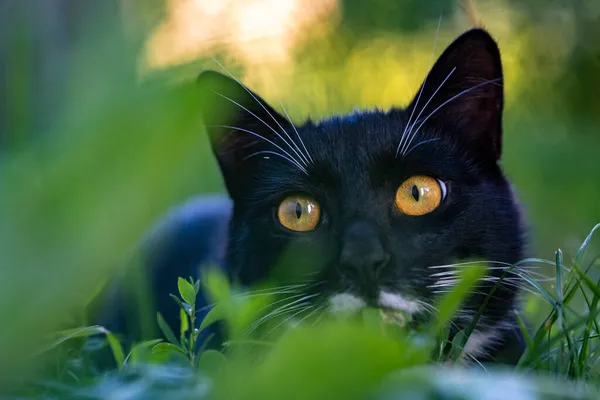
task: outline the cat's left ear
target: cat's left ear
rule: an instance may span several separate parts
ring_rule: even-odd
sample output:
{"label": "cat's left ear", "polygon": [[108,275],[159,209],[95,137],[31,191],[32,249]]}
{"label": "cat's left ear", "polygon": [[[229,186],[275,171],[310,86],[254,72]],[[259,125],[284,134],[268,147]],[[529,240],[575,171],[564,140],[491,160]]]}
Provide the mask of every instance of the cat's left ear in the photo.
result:
{"label": "cat's left ear", "polygon": [[255,93],[248,89],[235,79],[213,71],[205,71],[198,76],[197,84],[201,94],[201,115],[212,146],[212,150],[218,161],[226,185],[230,195],[234,198],[246,189],[247,184],[251,184],[253,168],[260,159],[257,155],[279,153],[286,152],[283,133],[289,130],[289,122],[271,107]]}
{"label": "cat's left ear", "polygon": [[483,29],[472,29],[458,37],[442,54],[435,63],[408,109],[410,116],[412,112],[417,128],[421,123],[432,124],[461,136],[477,154],[488,160],[500,160],[502,151],[503,76],[500,53],[497,45],[493,38]]}

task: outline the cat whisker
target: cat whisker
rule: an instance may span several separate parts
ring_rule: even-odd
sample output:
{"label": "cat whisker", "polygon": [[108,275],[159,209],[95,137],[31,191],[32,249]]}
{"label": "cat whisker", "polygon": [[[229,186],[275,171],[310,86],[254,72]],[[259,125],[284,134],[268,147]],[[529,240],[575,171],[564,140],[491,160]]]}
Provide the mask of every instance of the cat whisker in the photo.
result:
{"label": "cat whisker", "polygon": [[[529,258],[530,259],[525,259],[513,264],[506,262],[500,261],[486,260],[472,261],[457,263],[441,265],[437,265],[426,267],[432,269],[438,269],[462,266],[475,266],[479,265],[486,264],[502,265],[508,267],[520,267],[527,263],[539,263],[553,265],[554,267],[554,263],[550,261],[541,259]],[[528,264],[527,268],[540,268],[536,266],[529,266]]]}
{"label": "cat whisker", "polygon": [[[396,158],[398,155],[398,150],[402,144],[405,138],[406,132],[407,134],[407,129],[410,125],[412,121],[413,115],[418,106],[420,99],[428,78],[430,73],[428,73],[420,89],[414,106],[412,110],[408,120],[405,126],[399,143],[397,147],[396,154]],[[440,15],[434,39],[433,47],[432,52],[430,57],[429,66],[428,70],[431,71],[432,66],[440,28],[441,24],[441,15]]]}
{"label": "cat whisker", "polygon": [[[486,269],[489,271],[497,270],[504,271],[510,274],[521,276],[521,274],[525,274],[529,276],[535,277],[536,280],[543,281],[551,281],[555,279],[555,278],[544,275],[538,272],[527,269],[520,269],[516,271],[511,269],[507,267],[490,267]],[[437,277],[460,277],[460,270],[449,270],[428,275],[432,278]]]}
{"label": "cat whisker", "polygon": [[295,299],[299,297],[303,296],[303,294],[296,294],[298,295],[289,296],[284,298],[267,304],[262,307],[256,311],[257,313],[263,310],[273,306],[277,304]]}
{"label": "cat whisker", "polygon": [[[511,279],[518,279],[514,281],[510,281],[506,279],[503,279],[501,284],[505,290],[512,288],[528,292],[540,297],[540,293],[527,287],[527,281],[514,278]],[[437,282],[432,285],[426,286],[431,289],[437,289],[431,292],[437,294],[451,292],[448,290],[438,290],[445,288],[451,288],[461,281],[459,280],[447,280],[449,281]],[[489,296],[489,292],[484,292],[480,290],[473,290],[466,292],[470,294],[477,294],[485,296]],[[498,277],[492,277],[485,279],[481,279],[485,282],[493,283],[498,281]],[[475,285],[471,288],[486,288],[490,289],[488,285]],[[498,300],[504,300],[492,295],[491,298]]]}
{"label": "cat whisker", "polygon": [[304,142],[301,137],[297,129],[293,123],[286,109],[282,103],[280,103],[283,110],[287,118],[295,132],[303,147],[306,154],[310,160],[310,163],[314,163],[314,161],[311,156],[309,151],[307,149]]}
{"label": "cat whisker", "polygon": [[439,312],[439,310],[434,306],[425,301],[417,299],[415,301],[420,305],[424,308],[423,309],[427,311],[431,314],[438,314]]}
{"label": "cat whisker", "polygon": [[245,335],[248,335],[262,324],[268,320],[279,314],[284,312],[289,311],[289,308],[303,302],[309,303],[307,301],[319,295],[317,294],[311,294],[313,295],[308,295],[301,297],[301,298],[285,304],[270,312],[256,321],[249,327],[245,333]]}
{"label": "cat whisker", "polygon": [[407,151],[403,156],[405,157],[416,148],[420,146],[421,145],[432,142],[440,140],[440,138],[432,138],[434,139],[430,139],[424,140],[418,143]]}
{"label": "cat whisker", "polygon": [[288,289],[303,288],[311,285],[308,283],[303,283],[301,284],[296,284],[277,286],[264,288],[251,291],[243,292],[245,294],[251,294],[265,292],[269,291],[286,290]]}
{"label": "cat whisker", "polygon": [[[280,134],[262,119],[257,115],[239,103],[232,99],[220,93],[213,91],[214,93],[236,105],[248,113],[261,122],[272,131],[274,132],[276,136],[280,139],[299,157],[297,152]],[[299,165],[304,164],[305,167],[306,165],[302,159],[298,160],[282,148],[278,146],[277,147],[285,153],[291,158]],[[250,131],[241,128],[237,128],[238,130],[247,132],[249,133]],[[275,145],[273,142],[259,135],[261,138],[266,140],[272,144]],[[253,134],[257,135],[256,133]]]}
{"label": "cat whisker", "polygon": [[[254,99],[273,120],[281,130],[289,139],[294,145],[300,153],[296,152],[293,146],[290,145],[278,132],[265,122],[257,116],[252,113],[246,109],[247,112],[249,112],[256,118],[262,122],[268,127],[285,143],[296,153],[296,155],[302,159],[300,148],[296,144],[291,137],[287,132],[276,119],[263,104],[262,102],[257,99],[255,95],[232,74],[217,60],[213,56],[213,60],[233,79]],[[306,167],[306,163],[303,159],[303,162]]]}
{"label": "cat whisker", "polygon": [[288,313],[293,311],[310,305],[310,303],[306,301],[292,306],[286,305],[279,307],[278,309],[271,312],[261,318],[250,325],[244,333],[244,336],[248,336],[262,325],[272,319],[280,315]]}
{"label": "cat whisker", "polygon": [[315,306],[309,305],[303,308],[302,308],[279,323],[274,327],[271,329],[261,337],[261,340],[263,340],[269,336],[272,333],[278,329],[278,328],[286,323],[298,315],[314,307]]}
{"label": "cat whisker", "polygon": [[[412,141],[421,128],[427,121],[430,118],[445,105],[459,97],[483,86],[490,84],[495,84],[503,79],[501,78],[495,78],[497,79],[489,80],[485,81],[471,87],[462,91],[446,100],[432,111],[420,124],[414,131],[414,132],[408,141],[407,144],[403,150],[403,157],[405,152],[409,148]],[[415,124],[419,122],[420,121],[416,121]],[[454,68],[452,71],[456,70]]]}
{"label": "cat whisker", "polygon": [[315,326],[320,326],[319,324],[321,323],[323,319],[327,314],[327,310],[325,310],[325,311],[321,313],[317,319],[313,322],[312,326],[317,327]]}
{"label": "cat whisker", "polygon": [[[419,118],[433,99],[438,92],[456,70],[456,67],[453,68],[432,94],[429,99],[426,103],[421,109],[419,113],[416,118],[416,121],[408,128],[407,139],[403,144],[401,153],[403,154],[406,150],[410,143],[414,137],[413,131],[414,125],[418,122]],[[399,152],[400,146],[397,147],[397,153]]]}
{"label": "cat whisker", "polygon": [[323,304],[321,305],[301,319],[301,320],[294,324],[296,326],[300,326],[305,320],[309,318],[313,315],[317,313],[325,308],[325,305]]}
{"label": "cat whisker", "polygon": [[217,127],[237,130],[238,131],[247,133],[257,137],[269,143],[275,147],[283,152],[287,157],[281,157],[285,158],[297,167],[303,172],[308,175],[306,169],[289,153],[281,147],[272,141],[257,133],[244,128],[226,125],[217,125],[212,127]]}
{"label": "cat whisker", "polygon": [[[292,163],[294,163],[292,160],[285,156],[279,153],[272,151],[259,151],[254,153],[253,153],[243,158],[243,160],[246,160],[258,155],[265,154],[270,154],[278,156]],[[303,168],[299,167],[304,174],[308,175],[307,171]]]}

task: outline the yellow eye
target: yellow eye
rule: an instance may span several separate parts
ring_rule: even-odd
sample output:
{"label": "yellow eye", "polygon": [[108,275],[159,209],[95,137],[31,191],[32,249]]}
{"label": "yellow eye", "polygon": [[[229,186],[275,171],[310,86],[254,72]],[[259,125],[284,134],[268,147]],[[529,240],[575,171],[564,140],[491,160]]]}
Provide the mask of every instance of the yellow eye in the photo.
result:
{"label": "yellow eye", "polygon": [[321,210],[319,204],[312,198],[305,196],[289,196],[280,203],[278,210],[278,220],[283,226],[291,230],[303,232],[313,230],[319,222]]}
{"label": "yellow eye", "polygon": [[413,176],[402,183],[396,193],[395,200],[395,204],[399,211],[406,215],[417,216],[426,214],[436,209],[445,195],[446,189],[445,185],[440,181],[434,178],[427,176]]}

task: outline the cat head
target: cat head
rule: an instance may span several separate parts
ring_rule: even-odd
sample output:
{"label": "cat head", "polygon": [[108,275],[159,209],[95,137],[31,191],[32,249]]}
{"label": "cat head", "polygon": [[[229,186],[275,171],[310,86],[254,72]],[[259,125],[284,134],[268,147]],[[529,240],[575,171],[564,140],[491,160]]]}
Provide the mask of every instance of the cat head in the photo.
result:
{"label": "cat head", "polygon": [[[460,267],[451,265],[464,260],[485,260],[512,264],[521,258],[522,243],[519,211],[510,187],[499,165],[502,150],[503,75],[499,50],[494,40],[483,29],[473,29],[458,37],[437,60],[408,107],[361,112],[293,125],[285,110],[278,112],[257,95],[233,78],[213,72],[203,72],[198,79],[205,98],[202,116],[228,191],[234,203],[227,254],[229,271],[244,284],[252,284],[268,277],[286,282],[302,281],[305,295],[301,303],[314,310],[317,305],[333,310],[356,309],[366,306],[399,309],[417,315],[426,312],[438,294],[456,283],[456,272]],[[488,308],[502,314],[514,296],[514,288],[504,285],[498,289],[497,304],[492,300]],[[488,280],[482,283],[480,293],[498,276],[498,269],[489,264]],[[384,86],[386,82],[374,81],[372,85]],[[478,303],[476,294],[470,301]]]}

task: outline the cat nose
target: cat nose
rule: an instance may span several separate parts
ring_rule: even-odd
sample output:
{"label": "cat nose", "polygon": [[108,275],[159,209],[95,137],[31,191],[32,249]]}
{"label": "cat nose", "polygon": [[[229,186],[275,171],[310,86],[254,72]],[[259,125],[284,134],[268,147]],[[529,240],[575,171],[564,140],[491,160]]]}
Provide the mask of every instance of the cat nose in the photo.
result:
{"label": "cat nose", "polygon": [[381,269],[389,263],[390,255],[385,249],[383,244],[375,228],[370,224],[364,221],[356,222],[349,226],[344,235],[343,240],[342,249],[340,255],[340,266],[344,275],[354,280],[360,280],[356,283],[375,283]]}

